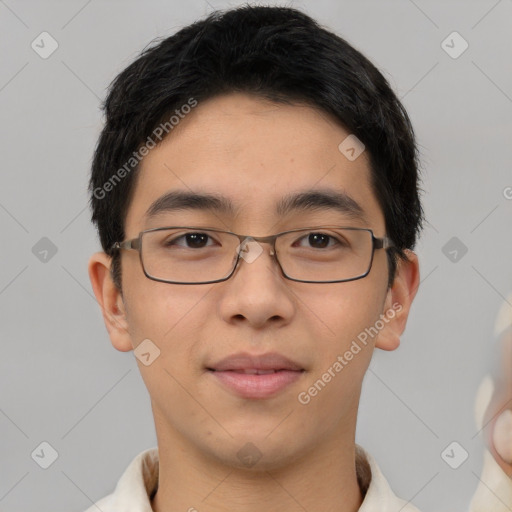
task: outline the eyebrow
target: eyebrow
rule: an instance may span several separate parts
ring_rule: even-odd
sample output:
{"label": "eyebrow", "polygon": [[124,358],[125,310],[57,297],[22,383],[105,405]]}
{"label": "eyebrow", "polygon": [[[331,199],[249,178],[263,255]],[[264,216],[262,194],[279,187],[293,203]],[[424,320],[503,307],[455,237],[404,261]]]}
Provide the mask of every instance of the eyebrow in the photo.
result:
{"label": "eyebrow", "polygon": [[172,191],[163,195],[153,202],[147,210],[145,216],[148,220],[161,214],[173,211],[188,210],[211,210],[217,212],[234,216],[237,210],[231,200],[226,197],[220,195],[209,193],[198,193],[183,191]]}
{"label": "eyebrow", "polygon": [[363,208],[351,197],[344,192],[336,191],[329,189],[315,189],[309,191],[292,194],[286,196],[279,201],[276,207],[276,212],[278,216],[285,216],[292,212],[326,210],[333,210],[348,216],[353,219],[367,221]]}
{"label": "eyebrow", "polygon": [[[277,203],[275,211],[278,216],[284,216],[294,213],[322,210],[326,211],[333,210],[354,219],[367,222],[364,210],[356,201],[344,192],[327,189],[315,189],[287,195]],[[210,193],[199,193],[175,190],[167,193],[155,200],[147,210],[145,216],[147,220],[167,212],[188,210],[205,211],[209,210],[217,213],[235,216],[239,210],[229,198],[221,195]]]}

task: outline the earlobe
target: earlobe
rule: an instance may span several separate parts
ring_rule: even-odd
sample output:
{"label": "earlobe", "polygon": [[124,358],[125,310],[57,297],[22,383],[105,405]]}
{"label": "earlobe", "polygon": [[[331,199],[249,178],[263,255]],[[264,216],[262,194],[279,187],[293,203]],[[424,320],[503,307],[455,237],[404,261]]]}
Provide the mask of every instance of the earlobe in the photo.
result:
{"label": "earlobe", "polygon": [[88,268],[89,276],[96,299],[101,309],[106,327],[110,337],[112,345],[119,351],[128,351],[133,349],[129,333],[125,307],[123,298],[119,289],[115,286],[110,273],[111,258],[105,252],[99,252],[92,255],[89,261]]}
{"label": "earlobe", "polygon": [[405,250],[407,260],[399,260],[397,263],[397,269],[394,281],[392,287],[388,289],[383,312],[385,326],[379,333],[374,347],[384,350],[391,351],[397,349],[400,344],[400,338],[405,329],[411,306],[417,292],[419,284],[419,264],[417,255],[413,251]]}

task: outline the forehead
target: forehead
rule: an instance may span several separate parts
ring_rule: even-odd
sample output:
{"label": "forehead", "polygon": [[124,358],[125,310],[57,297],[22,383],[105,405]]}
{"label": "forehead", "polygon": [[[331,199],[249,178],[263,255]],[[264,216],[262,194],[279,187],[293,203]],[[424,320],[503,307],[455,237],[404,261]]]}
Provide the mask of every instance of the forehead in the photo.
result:
{"label": "forehead", "polygon": [[[149,151],[140,164],[131,203],[126,218],[126,233],[134,233],[155,225],[148,225],[155,217],[155,204],[174,206],[174,211],[194,209],[199,212],[199,201],[193,209],[194,196],[214,196],[224,204],[215,212],[214,202],[203,201],[204,210],[229,223],[229,227],[234,229],[233,221],[265,231],[263,223],[269,226],[285,214],[302,213],[308,208],[289,208],[300,195],[303,207],[311,198],[304,195],[314,191],[321,193],[310,204],[310,213],[322,202],[321,210],[328,210],[329,203],[335,211],[340,201],[352,207],[352,214],[359,208],[359,222],[378,230],[384,224],[382,214],[370,184],[369,156],[364,152],[354,160],[349,160],[338,147],[350,134],[333,117],[310,106],[278,104],[243,94],[236,93],[214,98],[199,104],[188,114],[184,116],[160,145]],[[171,200],[166,201],[165,196],[171,195]]]}

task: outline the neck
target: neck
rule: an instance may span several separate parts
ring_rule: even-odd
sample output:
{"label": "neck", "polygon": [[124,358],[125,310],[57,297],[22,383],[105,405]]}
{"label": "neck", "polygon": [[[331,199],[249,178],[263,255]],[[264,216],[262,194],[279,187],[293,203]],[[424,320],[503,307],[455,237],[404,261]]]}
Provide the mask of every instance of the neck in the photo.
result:
{"label": "neck", "polygon": [[[252,468],[242,467],[237,462],[208,455],[189,444],[187,440],[175,432],[160,428],[156,421],[159,452],[159,483],[158,490],[151,503],[154,512],[224,512],[237,509],[243,512],[277,511],[298,512],[357,512],[363,500],[356,473],[354,431],[344,438],[339,435],[324,439],[298,458],[296,454],[290,454],[287,461],[265,461],[264,455]],[[233,452],[232,447],[227,446],[226,451]]]}

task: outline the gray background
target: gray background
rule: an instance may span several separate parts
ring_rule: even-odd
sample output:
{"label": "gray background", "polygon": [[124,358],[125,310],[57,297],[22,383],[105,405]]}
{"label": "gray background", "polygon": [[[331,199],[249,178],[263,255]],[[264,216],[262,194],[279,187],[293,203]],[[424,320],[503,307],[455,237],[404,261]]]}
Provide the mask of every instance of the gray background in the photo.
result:
{"label": "gray background", "polygon": [[[212,10],[240,4],[218,0],[169,1],[32,1],[0,0],[1,64],[0,68],[1,156],[0,216],[2,257],[0,272],[1,357],[0,367],[0,511],[80,511],[110,492],[133,456],[156,443],[149,400],[132,353],[118,353],[111,346],[87,276],[87,257],[100,247],[88,216],[86,187],[92,152],[103,121],[98,107],[108,84],[154,37],[168,35]],[[503,191],[512,186],[510,137],[512,133],[511,0],[448,1],[289,1],[347,39],[381,69],[404,102],[415,127],[422,154],[425,209],[429,223],[418,246],[423,280],[398,352],[376,352],[365,381],[356,440],[371,452],[396,492],[425,511],[465,511],[478,482],[482,459],[482,443],[473,420],[474,397],[480,381],[491,367],[496,343],[493,333],[495,315],[512,288],[511,202]],[[439,455],[454,440],[469,452],[469,459],[455,471]],[[48,31],[60,46],[48,59],[42,59],[30,46],[42,31]],[[58,451],[58,460],[44,471],[30,455],[45,440]],[[455,60],[446,53],[440,43],[455,30],[469,43],[469,48]],[[442,250],[454,235],[467,247],[468,253],[453,263]],[[44,236],[58,248],[43,259]]]}

